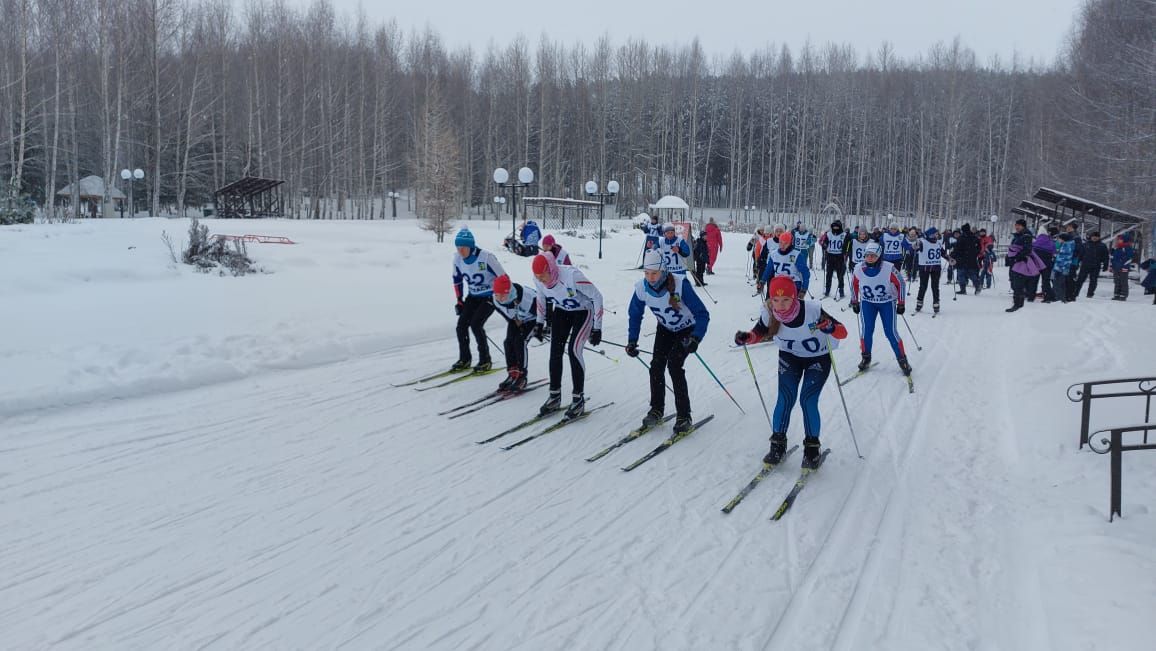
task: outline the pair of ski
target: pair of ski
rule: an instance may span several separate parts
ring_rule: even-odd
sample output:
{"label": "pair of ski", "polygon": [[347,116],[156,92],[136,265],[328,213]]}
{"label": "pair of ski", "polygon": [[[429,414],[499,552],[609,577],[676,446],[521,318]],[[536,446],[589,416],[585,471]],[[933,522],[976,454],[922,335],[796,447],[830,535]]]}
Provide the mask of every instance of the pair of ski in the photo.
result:
{"label": "pair of ski", "polygon": [[[614,402],[606,403],[585,411],[574,417],[563,416],[560,420],[546,428],[500,449],[509,450],[518,447],[559,429],[573,422],[584,419],[592,413],[613,405]],[[559,410],[553,410],[546,413],[537,415],[489,438],[475,442],[479,444],[488,444],[508,435],[526,428],[555,416]]]}
{"label": "pair of ski", "polygon": [[[714,418],[713,413],[694,423],[689,430],[675,434],[663,441],[655,448],[645,455],[634,462],[622,468],[623,471],[631,471],[662,453],[679,441],[685,438],[710,421]],[[648,432],[668,422],[676,416],[671,415],[665,417],[658,423],[651,427],[641,427],[630,432],[625,436],[597,453],[586,459],[587,462],[592,462],[602,458],[614,450],[628,443],[641,437]]]}
{"label": "pair of ski", "polygon": [[[839,382],[839,386],[841,387],[862,376],[868,372],[872,368],[876,366],[879,362],[872,362],[866,369],[860,370]],[[909,375],[904,375],[909,388],[909,393],[914,393],[914,386],[912,377]]]}
{"label": "pair of ski", "polygon": [[440,412],[437,415],[449,415],[449,419],[455,419],[473,413],[490,406],[519,396],[544,386],[548,383],[548,379],[540,379],[526,385],[523,389],[516,391],[495,390],[474,400]]}
{"label": "pair of ski", "polygon": [[506,369],[502,367],[500,368],[493,368],[483,371],[475,371],[471,369],[452,370],[446,371],[398,384],[390,384],[396,388],[407,387],[430,382],[443,378],[452,377],[449,380],[428,386],[416,387],[416,391],[426,391],[447,386],[473,378],[492,374]]}
{"label": "pair of ski", "polygon": [[[812,475],[822,466],[831,451],[828,447],[821,453],[817,465],[813,468],[803,468],[798,478],[778,508],[770,519],[774,521],[780,520],[792,506]],[[721,509],[723,513],[729,514],[744,498],[776,468],[781,465],[782,461],[778,464],[765,464],[759,472],[736,496]],[[784,455],[783,460],[787,459],[799,446],[794,445]]]}

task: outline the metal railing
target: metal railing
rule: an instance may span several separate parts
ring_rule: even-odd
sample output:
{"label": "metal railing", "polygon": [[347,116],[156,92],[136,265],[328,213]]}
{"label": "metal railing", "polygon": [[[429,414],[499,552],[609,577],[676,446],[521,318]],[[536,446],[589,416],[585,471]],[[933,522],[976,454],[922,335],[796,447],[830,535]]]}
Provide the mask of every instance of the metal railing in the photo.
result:
{"label": "metal railing", "polygon": [[[1093,434],[1109,433],[1110,437],[1101,439],[1097,442],[1089,440],[1089,447],[1095,452],[1101,454],[1110,454],[1110,522],[1117,516],[1122,516],[1121,510],[1122,492],[1122,452],[1141,450],[1156,450],[1156,443],[1149,443],[1148,439],[1149,433],[1156,432],[1156,424],[1150,423],[1145,424],[1120,426],[1099,430]],[[1138,445],[1123,445],[1123,438],[1124,433],[1144,432],[1143,443]]]}
{"label": "metal railing", "polygon": [[[1111,398],[1134,397],[1142,396],[1146,398],[1146,404],[1144,418],[1145,422],[1151,422],[1151,407],[1152,399],[1156,394],[1156,377],[1141,377],[1135,378],[1106,380],[1077,383],[1069,386],[1066,392],[1068,399],[1074,402],[1081,403],[1081,421],[1079,446],[1081,450],[1089,441],[1089,432],[1092,401],[1104,398]],[[1121,390],[1097,394],[1093,393],[1093,388],[1108,385],[1126,385],[1134,383],[1138,389],[1125,391]]]}

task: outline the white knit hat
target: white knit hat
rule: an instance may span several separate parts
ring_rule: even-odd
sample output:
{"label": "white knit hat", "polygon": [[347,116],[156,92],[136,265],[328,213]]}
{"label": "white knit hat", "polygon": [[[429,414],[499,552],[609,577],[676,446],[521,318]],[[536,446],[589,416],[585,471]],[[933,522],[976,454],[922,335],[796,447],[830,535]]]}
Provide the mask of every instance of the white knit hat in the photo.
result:
{"label": "white knit hat", "polygon": [[656,249],[651,249],[644,254],[643,261],[643,270],[662,270],[663,266],[663,260],[661,252]]}

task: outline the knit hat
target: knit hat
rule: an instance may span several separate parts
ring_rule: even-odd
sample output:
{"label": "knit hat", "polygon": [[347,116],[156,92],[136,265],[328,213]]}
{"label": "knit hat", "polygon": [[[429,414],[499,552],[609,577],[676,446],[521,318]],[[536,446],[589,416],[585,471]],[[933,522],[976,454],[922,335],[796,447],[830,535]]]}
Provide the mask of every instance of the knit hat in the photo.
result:
{"label": "knit hat", "polygon": [[971,225],[968,223],[966,223],[961,226],[961,231],[964,233],[970,233],[971,231]]}
{"label": "knit hat", "polygon": [[864,256],[865,257],[873,255],[877,257],[880,257],[882,253],[882,249],[881,245],[877,242],[872,242],[865,247]]}
{"label": "knit hat", "polygon": [[934,227],[929,227],[925,232],[925,237],[933,237],[938,234],[938,230]]}
{"label": "knit hat", "polygon": [[665,222],[662,227],[662,232],[665,233],[669,231],[676,231],[675,226],[669,222]]}
{"label": "knit hat", "polygon": [[494,280],[492,289],[495,294],[508,294],[512,287],[511,280],[507,274],[500,275]]}
{"label": "knit hat", "polygon": [[769,298],[788,296],[792,298],[797,298],[797,288],[794,281],[789,276],[776,276],[771,281],[769,285]]}
{"label": "knit hat", "polygon": [[541,240],[542,248],[549,249],[555,245],[556,241],[552,234],[548,234]]}
{"label": "knit hat", "polygon": [[778,241],[780,248],[786,247],[790,247],[793,242],[793,238],[790,232],[783,232],[778,237]]}
{"label": "knit hat", "polygon": [[644,254],[643,259],[643,270],[662,270],[663,266],[663,260],[662,255],[657,249],[651,249]]}
{"label": "knit hat", "polygon": [[532,262],[532,270],[535,275],[548,274],[550,280],[545,284],[549,287],[553,287],[557,282],[559,273],[557,264],[552,253],[547,250],[535,256]]}
{"label": "knit hat", "polygon": [[1026,219],[1021,218],[1016,220],[1015,224],[1020,225],[1026,228],[1027,227],[1027,223]]}
{"label": "knit hat", "polygon": [[471,249],[475,248],[476,245],[474,235],[470,232],[468,228],[462,228],[457,234],[454,241],[454,245],[457,247],[467,247]]}

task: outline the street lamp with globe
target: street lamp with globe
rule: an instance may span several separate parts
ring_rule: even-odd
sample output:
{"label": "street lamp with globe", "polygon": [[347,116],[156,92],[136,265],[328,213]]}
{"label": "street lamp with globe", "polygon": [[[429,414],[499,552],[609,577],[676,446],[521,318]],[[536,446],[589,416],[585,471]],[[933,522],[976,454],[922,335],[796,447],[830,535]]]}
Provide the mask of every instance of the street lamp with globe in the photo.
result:
{"label": "street lamp with globe", "polygon": [[509,189],[511,194],[512,224],[511,237],[515,237],[516,229],[517,205],[517,190],[520,188],[524,189],[534,182],[534,173],[529,167],[523,167],[518,170],[518,182],[510,182],[509,172],[505,168],[499,167],[494,170],[492,178],[501,191]]}
{"label": "street lamp with globe", "polygon": [[619,191],[620,187],[618,181],[608,181],[605,192],[600,192],[596,181],[590,180],[585,185],[585,190],[587,195],[593,197],[597,197],[599,201],[599,251],[598,256],[601,260],[603,256],[602,246],[603,232],[603,222],[604,206],[607,199],[616,195]]}
{"label": "street lamp with globe", "polygon": [[[128,168],[121,170],[120,175],[123,180],[128,181],[130,196],[129,202],[130,206],[130,217],[135,216],[136,209],[135,204],[134,184],[133,181],[143,179],[145,175],[142,169],[138,168],[130,171]],[[121,214],[123,219],[124,212],[123,202],[122,204]]]}

